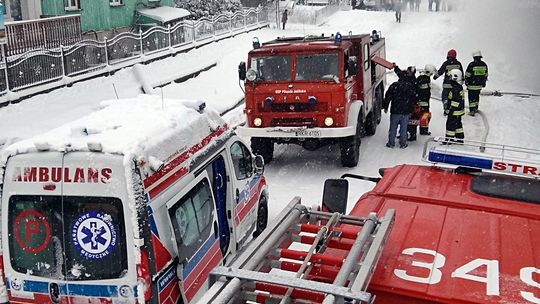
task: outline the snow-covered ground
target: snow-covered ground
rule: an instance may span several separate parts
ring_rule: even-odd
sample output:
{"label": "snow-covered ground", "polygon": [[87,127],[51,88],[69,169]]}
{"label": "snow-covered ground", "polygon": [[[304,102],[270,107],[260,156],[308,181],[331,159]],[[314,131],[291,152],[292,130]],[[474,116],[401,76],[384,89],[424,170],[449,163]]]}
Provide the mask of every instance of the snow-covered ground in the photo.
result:
{"label": "snow-covered ground", "polygon": [[[427,1],[423,1],[421,12],[403,12],[402,23],[395,23],[393,12],[344,11],[334,14],[319,26],[290,23],[285,32],[274,27],[240,35],[140,67],[140,73],[136,74],[134,68],[124,69],[111,76],[97,78],[30,98],[0,109],[0,150],[2,143],[30,137],[81,117],[98,109],[103,100],[134,97],[141,93],[141,77],[147,82],[158,83],[162,80],[179,77],[194,69],[216,62],[216,66],[196,77],[182,83],[173,83],[155,91],[166,98],[199,99],[221,112],[236,104],[243,96],[237,76],[237,66],[251,48],[252,37],[256,36],[263,41],[286,35],[328,34],[337,32],[368,33],[374,29],[381,30],[387,44],[387,58],[403,67],[414,65],[419,69],[428,63],[440,66],[450,48],[457,49],[459,60],[466,66],[472,59],[470,55],[473,50],[480,49],[491,70],[486,90],[540,93],[538,48],[540,50],[540,36],[535,32],[540,26],[540,1],[534,0],[503,1],[499,0],[476,0],[465,3],[460,12],[427,12]],[[270,190],[270,216],[272,217],[295,196],[300,195],[306,205],[320,204],[323,181],[347,173],[377,176],[379,168],[405,163],[420,163],[425,136],[404,150],[386,148],[389,114],[383,116],[376,135],[363,139],[361,149],[361,158],[356,168],[344,168],[340,165],[338,147],[325,147],[313,152],[294,146],[276,146],[274,161],[266,167],[266,174]],[[500,97],[489,96],[481,98],[480,108],[489,123],[488,142],[536,148],[540,147],[540,97],[522,98],[511,95]],[[465,138],[480,140],[485,131],[485,125],[480,117],[464,116]],[[440,103],[432,100],[431,135],[444,135],[445,120]],[[371,183],[352,181],[350,189],[350,204],[371,187]],[[226,119],[234,124],[240,123],[243,118],[240,109],[226,114]],[[439,96],[441,83],[441,78],[434,83],[434,95]],[[393,73],[388,73],[389,84],[396,79]]]}

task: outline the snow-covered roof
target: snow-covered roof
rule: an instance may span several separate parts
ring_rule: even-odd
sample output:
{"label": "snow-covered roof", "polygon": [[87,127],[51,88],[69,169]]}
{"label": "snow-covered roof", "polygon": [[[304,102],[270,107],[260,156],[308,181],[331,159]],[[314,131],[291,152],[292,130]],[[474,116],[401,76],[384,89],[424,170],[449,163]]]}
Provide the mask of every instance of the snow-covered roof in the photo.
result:
{"label": "snow-covered roof", "polygon": [[165,6],[159,6],[161,7],[137,9],[137,12],[141,15],[164,23],[183,18],[184,18],[192,14],[188,10],[181,8],[177,8]]}
{"label": "snow-covered roof", "polygon": [[140,95],[136,98],[105,101],[101,103],[101,109],[81,118],[38,136],[15,143],[6,149],[2,158],[2,162],[6,161],[9,155],[32,152],[39,150],[64,151],[86,151],[95,150],[98,146],[104,153],[120,154],[129,157],[147,156],[151,155],[161,160],[165,160],[180,149],[190,147],[206,138],[209,134],[221,127],[227,128],[225,122],[216,111],[206,109],[199,112],[199,105],[203,102],[194,100],[182,100],[162,99],[158,96],[150,95]]}

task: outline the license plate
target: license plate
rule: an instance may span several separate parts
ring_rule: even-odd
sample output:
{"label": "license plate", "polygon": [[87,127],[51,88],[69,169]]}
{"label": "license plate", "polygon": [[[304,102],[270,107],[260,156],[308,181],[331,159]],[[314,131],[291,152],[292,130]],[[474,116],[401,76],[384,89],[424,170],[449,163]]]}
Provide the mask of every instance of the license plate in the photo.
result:
{"label": "license plate", "polygon": [[303,131],[298,131],[296,132],[296,136],[301,137],[321,137],[321,131],[317,130],[301,130]]}

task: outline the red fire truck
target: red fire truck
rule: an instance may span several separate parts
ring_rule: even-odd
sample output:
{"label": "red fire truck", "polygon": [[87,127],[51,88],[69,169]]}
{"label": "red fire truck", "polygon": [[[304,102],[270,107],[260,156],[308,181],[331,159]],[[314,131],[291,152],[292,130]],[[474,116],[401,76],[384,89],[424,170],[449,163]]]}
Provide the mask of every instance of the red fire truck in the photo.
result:
{"label": "red fire truck", "polygon": [[372,57],[385,58],[385,41],[376,30],[372,34],[318,36],[280,38],[261,44],[254,38],[254,49],[248,53],[248,64],[241,63],[239,67],[240,80],[245,80],[245,102],[246,126],[238,128],[239,135],[251,136],[251,147],[256,154],[262,155],[267,164],[273,159],[274,144],[298,144],[311,151],[325,145],[338,143],[340,146],[342,166],[353,167],[358,163],[361,139],[365,135],[373,135],[381,118],[382,102],[385,84],[385,68],[372,62]]}
{"label": "red fire truck", "polygon": [[[373,178],[346,174],[340,179],[326,180],[322,199],[323,211],[303,206],[297,196],[272,223],[230,266],[215,268],[211,273],[211,281],[216,281],[199,303],[343,303],[422,304],[433,303],[474,304],[497,303],[540,303],[540,175],[540,150],[466,142],[462,145],[442,145],[445,139],[439,138],[427,142],[423,158],[433,166],[401,165],[381,170],[382,177]],[[375,181],[377,186],[360,198],[348,215],[343,214],[346,209],[348,182],[344,177]]]}

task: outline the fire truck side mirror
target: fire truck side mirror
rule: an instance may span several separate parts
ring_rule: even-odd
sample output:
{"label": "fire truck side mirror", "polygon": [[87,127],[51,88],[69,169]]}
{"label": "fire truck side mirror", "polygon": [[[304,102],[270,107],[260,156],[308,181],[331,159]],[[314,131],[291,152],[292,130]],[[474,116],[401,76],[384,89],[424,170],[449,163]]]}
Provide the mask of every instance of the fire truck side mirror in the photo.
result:
{"label": "fire truck side mirror", "polygon": [[348,192],[348,181],[344,179],[326,179],[324,186],[322,204],[322,211],[333,212],[338,212],[346,215]]}
{"label": "fire truck side mirror", "polygon": [[254,159],[254,163],[255,171],[256,174],[263,174],[264,170],[264,160],[262,156],[260,155],[256,155]]}
{"label": "fire truck side mirror", "polygon": [[246,63],[242,61],[239,65],[238,68],[239,79],[243,81],[245,81],[246,77]]}

